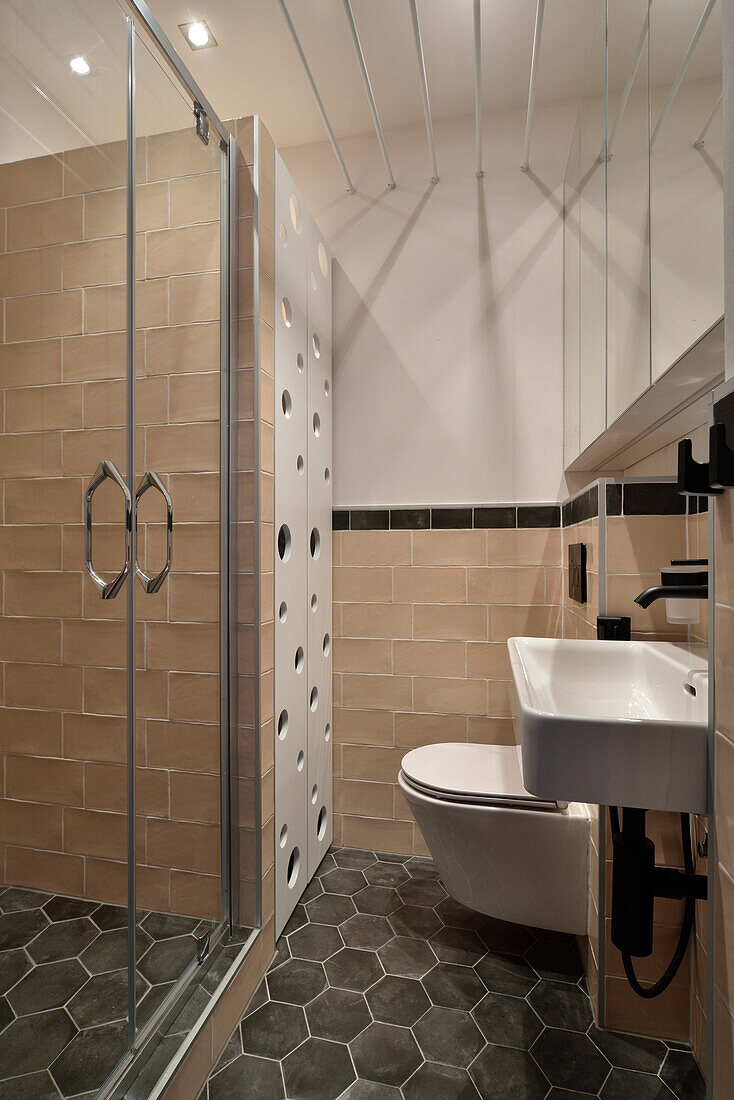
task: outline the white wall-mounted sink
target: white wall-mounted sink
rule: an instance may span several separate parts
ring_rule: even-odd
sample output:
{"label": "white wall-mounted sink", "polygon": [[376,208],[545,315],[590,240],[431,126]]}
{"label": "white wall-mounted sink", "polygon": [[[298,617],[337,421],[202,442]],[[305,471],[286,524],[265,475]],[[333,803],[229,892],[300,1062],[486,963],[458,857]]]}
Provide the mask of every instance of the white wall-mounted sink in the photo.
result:
{"label": "white wall-mounted sink", "polygon": [[513,679],[512,701],[516,735],[522,751],[523,776],[526,789],[539,797],[564,801],[703,813],[707,812],[708,675],[705,647],[685,647],[666,642],[614,641],[526,638],[511,638],[508,643]]}

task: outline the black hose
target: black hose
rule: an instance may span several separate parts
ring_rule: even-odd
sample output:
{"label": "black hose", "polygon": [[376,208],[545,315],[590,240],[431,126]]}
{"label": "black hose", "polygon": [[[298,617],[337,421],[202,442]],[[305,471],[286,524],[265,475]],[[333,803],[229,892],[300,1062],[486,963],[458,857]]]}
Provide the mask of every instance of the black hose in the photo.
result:
{"label": "black hose", "polygon": [[[623,965],[627,979],[636,994],[645,999],[652,999],[658,996],[668,988],[678,971],[683,961],[693,928],[695,909],[695,900],[688,896],[685,900],[684,916],[678,943],[670,963],[661,977],[651,986],[645,987],[640,984],[635,973],[632,958],[628,952],[621,952]],[[686,873],[693,874],[694,870],[691,841],[690,819],[688,813],[680,813],[684,866]],[[618,808],[609,806],[611,826],[613,833],[619,833],[620,827]]]}

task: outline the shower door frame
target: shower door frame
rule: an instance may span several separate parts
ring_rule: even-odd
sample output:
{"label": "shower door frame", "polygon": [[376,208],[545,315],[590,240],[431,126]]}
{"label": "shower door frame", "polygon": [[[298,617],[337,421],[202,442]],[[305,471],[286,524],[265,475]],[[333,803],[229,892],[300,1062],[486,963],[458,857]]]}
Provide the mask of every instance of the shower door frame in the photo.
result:
{"label": "shower door frame", "polygon": [[[236,315],[237,291],[237,144],[187,70],[144,0],[118,0],[126,18],[127,51],[126,160],[126,445],[127,481],[131,494],[135,494],[135,340],[136,142],[135,123],[136,39],[139,25],[145,29],[144,44],[154,46],[160,66],[179,83],[186,97],[204,113],[220,150],[220,364],[219,613],[219,691],[221,830],[221,915],[210,941],[209,952],[238,924],[238,890],[232,888],[239,876],[239,856],[234,827],[237,804],[237,708],[236,675],[237,614],[235,513],[236,491],[236,401],[234,392],[237,363]],[[136,751],[135,633],[136,617],[135,569],[130,572],[126,595],[127,750],[128,1049],[97,1095],[99,1099],[122,1096],[181,1006],[184,995],[195,980],[200,965],[195,958],[184,968],[170,994],[141,1029],[136,1027],[136,794],[135,773]],[[260,922],[260,884],[256,881],[255,929],[242,948],[247,949],[258,934]],[[136,523],[132,524],[131,561],[137,561]],[[255,737],[255,768],[259,775],[259,739]],[[260,813],[256,805],[255,838],[260,834]],[[255,708],[259,712],[258,686],[255,682]],[[259,519],[255,515],[256,539]]]}

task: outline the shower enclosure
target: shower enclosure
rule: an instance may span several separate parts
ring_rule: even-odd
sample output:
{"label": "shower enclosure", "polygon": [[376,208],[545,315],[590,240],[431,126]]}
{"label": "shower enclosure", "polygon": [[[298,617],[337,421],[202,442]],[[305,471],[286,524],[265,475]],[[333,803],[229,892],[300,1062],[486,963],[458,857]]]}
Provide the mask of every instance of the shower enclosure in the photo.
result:
{"label": "shower enclosure", "polygon": [[0,373],[1,587],[0,648],[0,1082],[14,1081],[15,1095],[119,1095],[140,1053],[169,1027],[198,976],[225,942],[244,944],[258,916],[254,737],[230,735],[236,710],[237,646],[243,619],[236,580],[249,570],[248,530],[234,532],[236,414],[236,145],[170,48],[144,3],[109,0],[3,0],[0,75]]}

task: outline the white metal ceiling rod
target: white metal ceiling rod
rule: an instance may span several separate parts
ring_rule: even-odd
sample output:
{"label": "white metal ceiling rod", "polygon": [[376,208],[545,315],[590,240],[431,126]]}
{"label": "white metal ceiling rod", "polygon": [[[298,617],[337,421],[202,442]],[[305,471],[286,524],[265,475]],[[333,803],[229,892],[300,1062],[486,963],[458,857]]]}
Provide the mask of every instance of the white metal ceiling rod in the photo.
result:
{"label": "white metal ceiling rod", "polygon": [[612,151],[625,109],[635,81],[649,33],[649,7],[644,21],[631,68],[624,87],[614,123],[605,147],[603,146],[599,156],[599,160],[609,159],[612,155]]}
{"label": "white metal ceiling rod", "polygon": [[439,181],[432,120],[423,47],[416,0],[409,0],[414,34],[417,52],[426,129],[433,170],[432,182],[436,183]]}
{"label": "white metal ceiling rod", "polygon": [[355,189],[343,158],[323,103],[297,33],[284,0],[278,0],[287,25],[291,34],[317,105],[323,123],[336,158],[346,181],[348,194],[355,194]]}
{"label": "white metal ceiling rod", "polygon": [[671,88],[652,134],[650,143],[652,149],[657,138],[658,134],[682,82],[694,51],[703,32],[717,0],[708,0],[692,38],[682,60],[680,68]]}
{"label": "white metal ceiling rod", "polygon": [[694,143],[694,148],[701,148],[704,144],[709,130],[718,112],[722,105],[723,99],[723,93],[722,91],[711,113],[698,138]]}
{"label": "white metal ceiling rod", "polygon": [[351,6],[350,0],[343,0],[365,87],[369,106],[385,166],[389,177],[388,190],[394,190],[396,185],[387,149],[372,87],[366,65],[365,59]]}
{"label": "white metal ceiling rod", "polygon": [[528,172],[536,92],[537,76],[545,4],[545,0],[537,0],[529,85],[528,105],[526,119],[524,159],[520,169],[524,172]]}
{"label": "white metal ceiling rod", "polygon": [[482,50],[481,0],[474,0],[474,49],[475,71],[475,109],[476,131],[477,163],[476,178],[483,178],[485,174],[483,168],[482,104]]}

